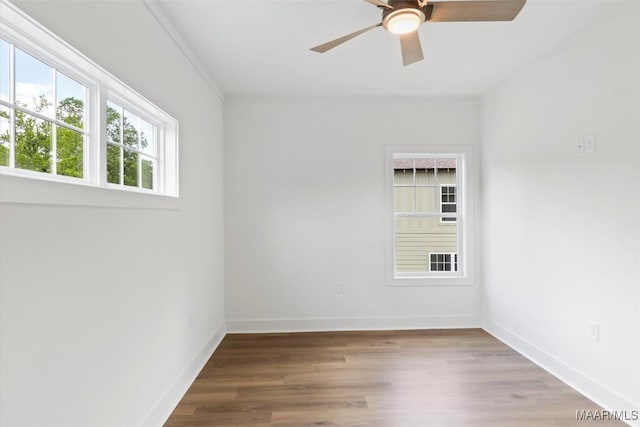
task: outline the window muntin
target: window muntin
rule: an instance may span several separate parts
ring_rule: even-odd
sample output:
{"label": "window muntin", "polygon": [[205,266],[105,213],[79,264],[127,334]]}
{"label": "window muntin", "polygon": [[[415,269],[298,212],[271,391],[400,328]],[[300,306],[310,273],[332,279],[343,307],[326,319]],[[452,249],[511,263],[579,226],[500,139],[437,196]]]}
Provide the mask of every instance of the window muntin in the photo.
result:
{"label": "window muntin", "polygon": [[[0,1],[0,100],[0,174],[33,179],[80,184],[178,197],[178,122],[47,30],[10,3]],[[123,154],[114,156],[114,144],[108,145],[105,129],[107,125],[106,101],[111,99],[133,116],[129,117],[138,135],[137,141],[123,141],[115,148]],[[7,201],[13,198],[38,200],[41,196],[27,197],[17,189],[3,192]],[[27,150],[21,140],[37,135],[36,149]],[[108,164],[116,161],[123,165],[117,173],[107,174]],[[32,131],[15,128],[21,118],[33,126]],[[140,140],[143,136],[154,142],[145,146]],[[62,102],[70,97],[77,103]],[[73,110],[81,102],[83,108]],[[20,182],[19,186],[34,185]]]}
{"label": "window muntin", "polygon": [[86,114],[86,95],[87,87],[62,73],[57,69],[43,62],[4,39],[0,39],[0,166],[48,174],[81,179],[85,176],[84,157],[90,134],[84,129],[84,118]]}
{"label": "window muntin", "polygon": [[[457,208],[460,176],[457,172],[462,163],[462,158],[458,156],[434,155],[414,153],[394,154],[392,159],[393,183],[393,273],[396,278],[461,276],[462,272],[458,265],[458,254],[461,250],[461,238],[458,220],[460,213]],[[441,254],[443,259],[432,263],[431,254]]]}

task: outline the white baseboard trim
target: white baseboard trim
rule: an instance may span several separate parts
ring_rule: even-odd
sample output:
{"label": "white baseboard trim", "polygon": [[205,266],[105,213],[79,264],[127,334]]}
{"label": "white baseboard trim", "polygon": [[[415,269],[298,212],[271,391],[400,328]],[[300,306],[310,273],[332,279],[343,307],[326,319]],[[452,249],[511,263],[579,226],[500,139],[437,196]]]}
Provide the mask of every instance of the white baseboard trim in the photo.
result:
{"label": "white baseboard trim", "polygon": [[194,359],[187,366],[177,380],[169,389],[154,408],[141,425],[141,427],[159,427],[164,424],[204,366],[218,346],[226,334],[226,326],[224,321],[218,328],[208,343]]}
{"label": "white baseboard trim", "polygon": [[227,332],[232,333],[271,333],[341,331],[380,330],[436,329],[480,328],[480,317],[464,316],[415,316],[413,317],[386,317],[364,318],[318,318],[296,319],[249,319],[227,320]]}
{"label": "white baseboard trim", "polygon": [[[576,390],[609,412],[620,411],[626,411],[628,418],[632,417],[633,411],[640,411],[638,406],[612,390],[560,360],[506,328],[503,327],[488,319],[483,319],[482,324],[483,329],[539,366]],[[629,426],[640,427],[640,420],[628,420],[624,420]]]}

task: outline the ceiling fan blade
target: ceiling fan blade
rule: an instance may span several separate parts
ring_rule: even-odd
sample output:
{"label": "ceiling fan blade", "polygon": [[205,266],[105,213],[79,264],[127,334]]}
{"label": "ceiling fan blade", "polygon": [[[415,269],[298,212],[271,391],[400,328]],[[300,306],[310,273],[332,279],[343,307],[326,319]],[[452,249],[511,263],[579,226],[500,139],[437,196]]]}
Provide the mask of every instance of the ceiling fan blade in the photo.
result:
{"label": "ceiling fan blade", "polygon": [[380,0],[363,0],[369,3],[379,7],[383,7],[389,9],[393,9],[393,7],[386,3]]}
{"label": "ceiling fan blade", "polygon": [[406,66],[423,60],[424,58],[418,31],[416,31],[406,34],[400,36],[401,48],[402,51],[403,65]]}
{"label": "ceiling fan blade", "polygon": [[382,22],[363,29],[341,37],[326,43],[317,46],[309,49],[316,52],[323,53],[348,41],[372,29],[377,27],[382,26]]}
{"label": "ceiling fan blade", "polygon": [[472,0],[468,1],[446,1],[429,3],[433,7],[429,21],[432,22],[451,22],[474,21],[511,21],[517,16],[526,3],[526,0],[501,0],[481,1]]}

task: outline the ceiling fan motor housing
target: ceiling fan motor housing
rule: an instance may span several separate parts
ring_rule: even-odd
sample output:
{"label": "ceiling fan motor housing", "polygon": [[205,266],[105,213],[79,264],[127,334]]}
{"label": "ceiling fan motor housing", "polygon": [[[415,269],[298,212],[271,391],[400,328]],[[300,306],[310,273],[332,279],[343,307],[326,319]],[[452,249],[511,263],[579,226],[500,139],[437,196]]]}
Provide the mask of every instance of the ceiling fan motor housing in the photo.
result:
{"label": "ceiling fan motor housing", "polygon": [[421,8],[418,0],[389,0],[388,3],[393,9],[384,7],[382,15],[382,24],[384,28],[391,32],[390,25],[393,19],[402,15],[411,14],[415,15],[421,23],[429,19],[431,14],[432,5],[426,5]]}

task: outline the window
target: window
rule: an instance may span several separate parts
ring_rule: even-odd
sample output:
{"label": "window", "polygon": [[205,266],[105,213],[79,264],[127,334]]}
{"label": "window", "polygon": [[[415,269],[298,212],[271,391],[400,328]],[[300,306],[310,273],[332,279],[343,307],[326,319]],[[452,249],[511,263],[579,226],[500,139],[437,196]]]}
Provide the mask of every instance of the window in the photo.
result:
{"label": "window", "polygon": [[156,148],[157,142],[155,137],[156,129],[152,124],[142,119],[116,103],[108,101],[107,106],[107,125],[106,129],[107,145],[107,182],[122,185],[152,190],[154,186],[154,171],[157,163]]}
{"label": "window", "polygon": [[457,253],[429,253],[429,271],[433,272],[440,271],[458,271]]}
{"label": "window", "polygon": [[48,174],[78,178],[84,178],[84,158],[85,146],[88,135],[84,125],[86,113],[85,102],[87,87],[4,40],[0,40],[0,166],[33,171]]}
{"label": "window", "polygon": [[0,173],[22,177],[173,196],[178,196],[178,170],[177,121],[111,75],[40,26],[9,3],[0,1]]}
{"label": "window", "polygon": [[[441,206],[440,213],[456,213],[457,210],[456,205],[456,189],[455,185],[441,185],[440,190]],[[455,222],[457,218],[453,217],[442,217],[440,222]]]}
{"label": "window", "polygon": [[468,179],[472,152],[469,147],[388,146],[386,158],[387,170],[388,217],[389,221],[387,245],[387,282],[391,285],[421,285],[472,284],[473,252],[466,249],[472,246],[472,233],[473,219],[470,213],[472,204],[468,197],[472,188]]}

